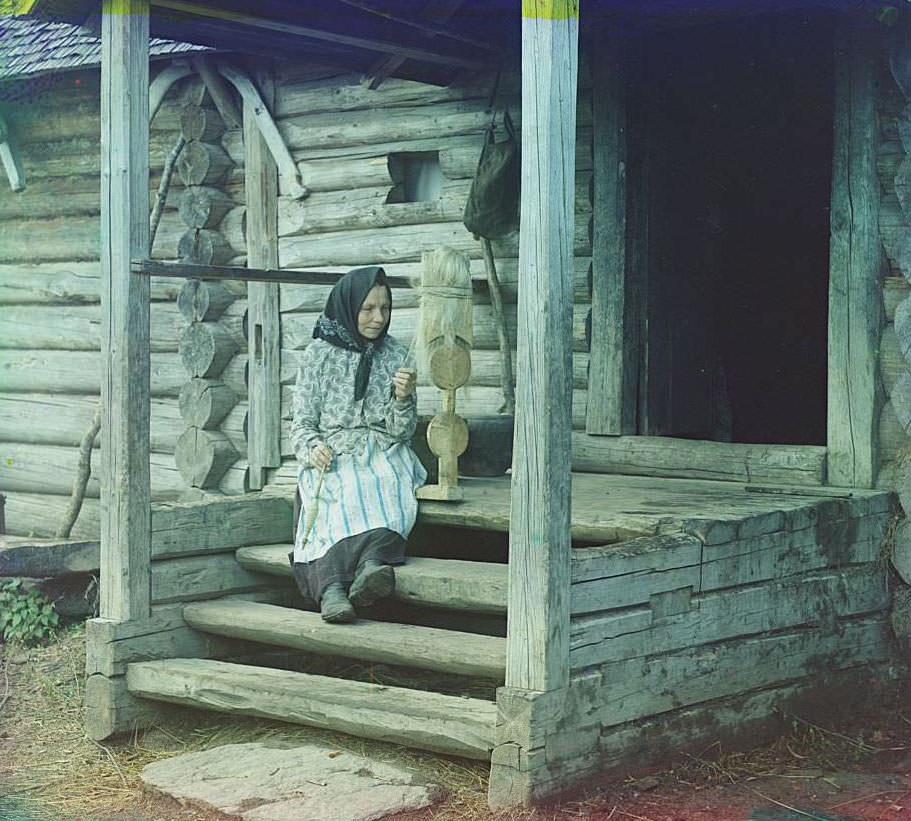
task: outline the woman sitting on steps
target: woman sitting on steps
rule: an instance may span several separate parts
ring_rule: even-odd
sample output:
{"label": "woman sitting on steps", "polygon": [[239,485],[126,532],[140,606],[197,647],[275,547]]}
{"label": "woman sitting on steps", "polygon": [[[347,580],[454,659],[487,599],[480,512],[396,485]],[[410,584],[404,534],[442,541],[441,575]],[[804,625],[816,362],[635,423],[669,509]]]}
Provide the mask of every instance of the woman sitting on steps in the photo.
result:
{"label": "woman sitting on steps", "polygon": [[404,563],[405,543],[418,514],[415,490],[426,481],[426,473],[409,444],[416,426],[415,370],[405,347],[387,333],[391,314],[391,294],[382,267],[371,266],[350,271],[333,287],[300,364],[294,393],[291,441],[299,461],[298,488],[301,501],[292,560],[293,575],[304,598],[318,604],[325,622],[353,622],[356,608],[365,607],[393,592],[395,583],[393,566]]}

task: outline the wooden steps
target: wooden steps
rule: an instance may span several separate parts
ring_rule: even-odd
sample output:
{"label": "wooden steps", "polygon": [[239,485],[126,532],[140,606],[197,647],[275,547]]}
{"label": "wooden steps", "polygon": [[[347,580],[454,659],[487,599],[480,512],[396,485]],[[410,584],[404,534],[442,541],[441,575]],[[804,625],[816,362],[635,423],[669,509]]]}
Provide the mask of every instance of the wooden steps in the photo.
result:
{"label": "wooden steps", "polygon": [[[406,565],[396,568],[396,587],[394,598],[425,606],[492,614],[506,614],[508,569],[505,564],[442,559],[408,558]],[[236,553],[237,562],[246,569],[276,575],[291,576],[291,568],[287,558],[292,545],[273,545],[241,547]]]}
{"label": "wooden steps", "polygon": [[246,601],[216,600],[187,605],[182,612],[187,624],[199,630],[220,635],[365,661],[414,667],[442,672],[501,680],[505,678],[506,641],[502,638],[406,624],[361,620],[349,625],[331,625],[323,622],[320,614]]}
{"label": "wooden steps", "polygon": [[135,696],[216,711],[282,720],[447,754],[485,760],[490,758],[496,721],[496,704],[488,701],[280,670],[198,659],[174,659],[130,664],[127,669],[127,689]]}

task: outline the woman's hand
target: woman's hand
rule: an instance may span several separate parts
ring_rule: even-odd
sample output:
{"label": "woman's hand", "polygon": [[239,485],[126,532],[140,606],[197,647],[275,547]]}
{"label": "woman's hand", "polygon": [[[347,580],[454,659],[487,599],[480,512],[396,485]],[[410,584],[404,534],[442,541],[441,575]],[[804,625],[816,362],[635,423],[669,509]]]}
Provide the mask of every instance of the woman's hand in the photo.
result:
{"label": "woman's hand", "polygon": [[403,400],[411,396],[415,389],[416,385],[416,371],[411,368],[399,368],[393,377],[393,381],[396,399]]}
{"label": "woman's hand", "polygon": [[310,454],[310,461],[312,465],[321,470],[325,470],[330,467],[333,457],[333,453],[327,445],[323,444],[318,444],[311,449]]}

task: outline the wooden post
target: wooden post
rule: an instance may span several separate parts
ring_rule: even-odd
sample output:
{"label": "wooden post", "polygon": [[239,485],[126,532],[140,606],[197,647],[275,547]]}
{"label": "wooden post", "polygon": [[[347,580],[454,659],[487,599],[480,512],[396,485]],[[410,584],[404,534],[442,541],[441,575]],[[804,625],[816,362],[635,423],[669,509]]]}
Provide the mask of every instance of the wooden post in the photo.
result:
{"label": "wooden post", "polygon": [[[261,489],[265,483],[265,468],[281,466],[280,440],[281,430],[279,288],[277,283],[252,283],[248,283],[249,370],[249,412],[248,445],[249,479],[251,489]],[[247,263],[249,267],[278,269],[278,218],[277,213],[278,179],[277,166],[260,132],[253,106],[245,100],[243,108],[243,130],[245,153],[245,175],[247,210]],[[273,105],[274,91],[272,78],[264,74],[258,78],[261,96],[267,105]]]}
{"label": "wooden post", "polygon": [[871,31],[855,21],[841,26],[838,34],[835,61],[835,115],[831,226],[828,346],[828,483],[851,487],[873,487],[876,478],[878,405],[877,384],[877,351],[882,309],[880,290],[881,246],[879,227],[879,186],[876,163],[878,134],[875,107],[875,82],[877,61]]}
{"label": "wooden post", "polygon": [[102,20],[102,87],[101,94],[102,152],[101,195],[102,317],[103,372],[101,386],[103,414],[101,476],[101,618],[123,621],[148,618],[150,611],[150,487],[149,432],[150,402],[149,279],[131,274],[130,261],[147,257],[149,237],[149,58],[148,54],[149,0],[104,0]]}
{"label": "wooden post", "polygon": [[626,111],[617,41],[610,41],[601,58],[593,58],[593,212],[594,216],[593,247],[591,359],[585,430],[591,434],[616,435],[636,433],[638,346],[638,314],[626,282]]}

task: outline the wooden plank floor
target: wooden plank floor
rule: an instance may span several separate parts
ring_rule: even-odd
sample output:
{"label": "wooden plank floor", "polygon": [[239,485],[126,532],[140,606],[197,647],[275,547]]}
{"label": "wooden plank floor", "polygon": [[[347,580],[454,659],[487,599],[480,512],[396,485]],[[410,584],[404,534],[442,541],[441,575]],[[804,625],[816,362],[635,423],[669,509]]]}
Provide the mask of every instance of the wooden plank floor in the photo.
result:
{"label": "wooden plank floor", "polygon": [[[572,535],[575,540],[607,544],[641,536],[728,525],[734,531],[739,523],[750,520],[759,532],[805,526],[814,509],[825,504],[842,503],[845,507],[845,515],[860,516],[879,511],[886,503],[883,491],[832,488],[788,487],[715,481],[600,474],[573,473]],[[461,502],[421,501],[418,522],[507,532],[509,523],[510,478],[504,477],[459,479],[466,498]]]}

